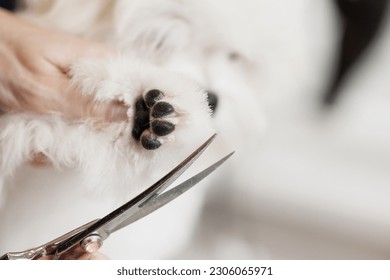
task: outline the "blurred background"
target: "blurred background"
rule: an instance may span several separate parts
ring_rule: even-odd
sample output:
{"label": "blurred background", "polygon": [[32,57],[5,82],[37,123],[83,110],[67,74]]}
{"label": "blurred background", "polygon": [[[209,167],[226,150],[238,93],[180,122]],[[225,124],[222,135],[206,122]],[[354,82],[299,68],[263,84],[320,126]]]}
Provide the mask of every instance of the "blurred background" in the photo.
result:
{"label": "blurred background", "polygon": [[[241,159],[243,167],[228,178],[221,179],[219,189],[210,193],[192,244],[176,257],[194,259],[386,259],[390,258],[390,70],[390,25],[387,1],[366,0],[348,1],[298,1],[276,4],[274,10],[258,11],[260,18],[262,12],[276,15],[263,24],[273,32],[259,34],[262,40],[259,44],[263,61],[268,59],[270,63],[266,64],[267,85],[263,85],[262,101],[268,124],[258,150],[251,155]],[[284,13],[289,16],[290,21],[283,21]]]}

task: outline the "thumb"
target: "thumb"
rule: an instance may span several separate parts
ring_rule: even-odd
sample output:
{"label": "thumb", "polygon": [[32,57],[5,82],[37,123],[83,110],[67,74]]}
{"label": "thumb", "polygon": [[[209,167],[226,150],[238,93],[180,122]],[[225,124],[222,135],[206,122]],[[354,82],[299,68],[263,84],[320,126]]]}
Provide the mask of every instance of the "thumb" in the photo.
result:
{"label": "thumb", "polygon": [[111,101],[97,101],[90,97],[82,96],[76,93],[67,96],[72,97],[64,101],[59,109],[63,115],[70,119],[76,120],[80,120],[93,119],[97,121],[108,122],[118,122],[127,120],[127,112],[129,107],[122,102],[117,100]]}
{"label": "thumb", "polygon": [[122,102],[118,101],[104,102],[100,102],[92,101],[86,103],[84,111],[79,117],[80,119],[85,118],[90,118],[107,122],[118,122],[127,120],[127,112],[129,108]]}

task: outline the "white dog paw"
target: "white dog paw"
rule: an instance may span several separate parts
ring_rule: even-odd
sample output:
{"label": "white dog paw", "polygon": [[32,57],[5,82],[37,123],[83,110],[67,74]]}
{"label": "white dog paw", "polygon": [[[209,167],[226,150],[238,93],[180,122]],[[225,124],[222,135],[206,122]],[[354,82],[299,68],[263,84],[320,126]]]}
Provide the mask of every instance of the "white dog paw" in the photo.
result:
{"label": "white dog paw", "polygon": [[85,59],[72,66],[72,83],[75,87],[80,89],[83,95],[91,96],[97,101],[111,101],[116,100],[124,103],[129,107],[126,133],[131,132],[131,142],[135,142],[143,150],[163,150],[162,146],[166,151],[170,147],[179,147],[186,146],[213,130],[210,118],[211,110],[209,106],[207,92],[196,83],[179,73],[169,71],[164,68],[160,68],[141,61],[129,54],[98,60]]}
{"label": "white dog paw", "polygon": [[140,97],[136,101],[135,105],[134,120],[132,135],[136,140],[140,142],[143,147],[148,150],[154,150],[160,147],[163,142],[172,138],[172,134],[175,130],[175,127],[178,122],[179,114],[168,100],[163,91],[157,89],[153,89],[146,92]]}

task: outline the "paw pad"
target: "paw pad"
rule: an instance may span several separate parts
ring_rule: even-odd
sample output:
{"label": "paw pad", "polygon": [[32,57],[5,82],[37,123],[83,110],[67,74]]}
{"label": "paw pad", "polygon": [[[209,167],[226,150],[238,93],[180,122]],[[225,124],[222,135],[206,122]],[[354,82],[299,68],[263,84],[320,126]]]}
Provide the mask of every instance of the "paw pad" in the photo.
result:
{"label": "paw pad", "polygon": [[170,104],[166,102],[162,101],[157,103],[152,107],[152,111],[151,114],[153,118],[159,118],[167,116],[174,112],[174,107]]}
{"label": "paw pad", "polygon": [[167,121],[155,120],[151,122],[151,128],[154,133],[159,136],[164,136],[169,134],[173,132],[175,128],[174,124],[171,123]]}
{"label": "paw pad", "polygon": [[151,134],[149,130],[145,130],[142,134],[140,140],[143,147],[148,150],[153,150],[158,148],[161,146],[161,142],[157,139],[157,137]]}
{"label": "paw pad", "polygon": [[138,142],[139,140],[144,149],[153,150],[159,148],[162,144],[161,137],[171,134],[175,129],[175,125],[171,122],[165,119],[167,116],[171,117],[175,112],[174,107],[169,103],[163,100],[165,96],[163,92],[157,89],[154,89],[147,92],[144,96],[136,100],[135,107],[135,113],[134,124],[132,132],[132,135]]}
{"label": "paw pad", "polygon": [[162,99],[164,96],[163,92],[157,89],[152,89],[154,90],[151,90],[146,93],[144,101],[147,107],[150,108],[158,101]]}

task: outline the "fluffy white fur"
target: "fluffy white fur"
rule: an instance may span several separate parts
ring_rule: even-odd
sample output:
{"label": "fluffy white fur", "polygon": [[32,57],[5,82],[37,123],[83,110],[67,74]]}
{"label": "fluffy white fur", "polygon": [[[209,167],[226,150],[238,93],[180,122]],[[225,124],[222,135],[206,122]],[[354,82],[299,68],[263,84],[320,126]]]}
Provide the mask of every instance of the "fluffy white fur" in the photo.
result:
{"label": "fluffy white fur", "polygon": [[[1,226],[0,252],[23,249],[46,241],[74,227],[106,213],[125,200],[137,194],[179,162],[216,130],[220,131],[219,139],[211,149],[209,159],[214,159],[226,153],[257,140],[263,125],[263,118],[258,106],[255,82],[256,63],[252,61],[245,42],[236,41],[237,37],[228,37],[228,33],[215,17],[215,10],[209,9],[206,2],[157,1],[26,1],[26,9],[19,15],[38,23],[51,26],[84,37],[105,42],[117,48],[120,54],[104,59],[85,58],[72,66],[70,87],[80,88],[83,94],[92,96],[97,100],[120,100],[129,105],[128,122],[99,127],[89,121],[72,123],[56,115],[13,114],[0,116],[0,165],[2,200],[0,216]],[[113,258],[164,258],[173,255],[190,237],[196,223],[205,187],[177,202],[118,234],[105,244],[103,251]],[[165,92],[165,99],[175,107],[175,115],[169,119],[177,126],[173,133],[161,138],[162,146],[154,151],[147,151],[131,137],[135,99],[154,87]],[[211,119],[205,96],[205,89],[215,90],[220,97],[216,117]],[[36,153],[41,153],[49,159],[51,167],[30,167],[28,163]],[[236,114],[243,110],[247,115]],[[202,165],[210,164],[209,160]]]}
{"label": "fluffy white fur", "polygon": [[[100,99],[122,99],[132,105],[134,98],[152,86],[164,88],[172,94],[170,101],[182,110],[182,115],[175,117],[180,127],[156,152],[145,151],[129,137],[131,122],[97,129],[90,123],[70,124],[56,116],[5,115],[0,117],[2,200],[0,215],[0,251],[24,249],[46,241],[107,212],[124,200],[134,195],[163,174],[195,147],[214,129],[220,132],[217,140],[199,164],[207,165],[215,158],[233,149],[237,152],[232,160],[208,180],[211,184],[200,186],[154,214],[115,234],[107,241],[102,250],[114,258],[173,258],[193,236],[206,190],[216,190],[219,184],[226,198],[227,188],[234,184],[229,205],[242,210],[249,219],[250,235],[243,220],[222,227],[221,231],[239,225],[231,233],[224,232],[207,243],[207,258],[284,258],[354,258],[373,248],[383,257],[383,249],[388,239],[386,190],[389,181],[385,157],[389,136],[384,128],[388,117],[386,83],[388,45],[383,44],[380,55],[371,65],[369,82],[359,76],[347,91],[345,108],[326,120],[317,115],[318,100],[328,76],[338,31],[337,18],[331,1],[293,0],[212,0],[183,1],[165,0],[79,0],[27,0],[27,9],[19,14],[30,20],[80,36],[108,43],[120,51],[122,58],[114,57],[103,61],[85,60],[73,65],[73,86],[84,87],[84,92]],[[209,120],[202,89],[212,89],[219,94],[219,105],[215,116]],[[54,167],[35,168],[25,164],[33,151],[42,151],[55,163]],[[262,137],[264,121],[260,104],[265,104],[270,130]],[[183,255],[197,258],[196,250]],[[241,235],[241,241],[230,237],[235,234]],[[344,249],[349,246],[352,254],[346,254]],[[222,194],[217,192],[216,200],[220,202]]]}

